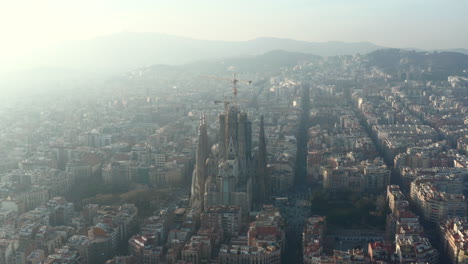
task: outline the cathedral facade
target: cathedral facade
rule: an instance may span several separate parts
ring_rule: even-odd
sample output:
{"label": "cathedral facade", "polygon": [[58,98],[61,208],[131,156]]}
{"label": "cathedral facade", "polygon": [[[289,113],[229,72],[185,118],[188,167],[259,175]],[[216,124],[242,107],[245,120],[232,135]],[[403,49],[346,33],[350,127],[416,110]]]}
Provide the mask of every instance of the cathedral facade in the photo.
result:
{"label": "cathedral facade", "polygon": [[263,202],[265,195],[264,176],[266,166],[265,159],[265,143],[263,127],[263,122],[261,122],[259,145],[259,150],[255,160],[252,154],[252,127],[246,113],[240,111],[237,106],[230,106],[226,111],[219,115],[219,142],[211,148],[209,147],[206,125],[203,117],[199,128],[199,136],[196,155],[196,162],[193,174],[192,182],[191,207],[196,210],[202,212],[212,205],[238,205],[242,210],[242,215],[248,215],[252,207],[253,201],[258,199]]}

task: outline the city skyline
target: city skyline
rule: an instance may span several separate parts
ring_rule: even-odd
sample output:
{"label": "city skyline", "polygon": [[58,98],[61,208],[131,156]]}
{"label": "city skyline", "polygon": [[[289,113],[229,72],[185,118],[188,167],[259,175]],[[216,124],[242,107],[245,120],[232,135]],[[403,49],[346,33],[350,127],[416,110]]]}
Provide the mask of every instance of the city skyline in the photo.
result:
{"label": "city skyline", "polygon": [[441,1],[301,0],[175,1],[81,0],[21,0],[0,4],[0,137],[0,264],[324,264],[395,264],[408,263],[451,264],[468,263],[468,56],[465,13],[468,3],[454,0]]}

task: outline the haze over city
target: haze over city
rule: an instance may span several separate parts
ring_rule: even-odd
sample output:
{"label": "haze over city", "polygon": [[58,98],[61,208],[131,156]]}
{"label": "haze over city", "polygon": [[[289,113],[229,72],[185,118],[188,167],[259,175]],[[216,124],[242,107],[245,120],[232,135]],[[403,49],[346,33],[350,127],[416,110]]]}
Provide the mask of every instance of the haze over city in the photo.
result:
{"label": "haze over city", "polygon": [[0,264],[403,264],[468,264],[468,43],[467,1],[404,0],[281,0],[223,1],[21,0],[0,3]]}
{"label": "haze over city", "polygon": [[415,0],[379,1],[364,0],[350,1],[339,0],[325,1],[318,0],[236,1],[120,1],[68,1],[48,0],[42,1],[21,0],[17,1],[2,1],[0,12],[1,47],[0,51],[1,69],[37,67],[43,64],[50,66],[37,55],[73,42],[82,41],[123,32],[135,32],[158,33],[203,40],[245,41],[261,37],[285,38],[313,42],[341,41],[348,42],[371,42],[382,47],[423,49],[428,50],[441,49],[468,48],[468,36],[463,33],[468,26],[468,21],[464,18],[468,5],[466,1]]}

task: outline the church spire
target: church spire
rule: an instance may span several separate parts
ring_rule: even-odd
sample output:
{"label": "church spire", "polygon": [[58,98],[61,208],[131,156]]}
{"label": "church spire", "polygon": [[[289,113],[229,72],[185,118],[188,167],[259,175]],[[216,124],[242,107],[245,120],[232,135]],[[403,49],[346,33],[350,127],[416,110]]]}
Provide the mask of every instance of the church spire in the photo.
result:
{"label": "church spire", "polygon": [[198,139],[196,155],[196,162],[192,177],[192,181],[191,196],[190,203],[191,207],[199,207],[200,210],[203,211],[204,205],[205,181],[207,177],[207,168],[206,161],[208,157],[209,153],[209,147],[207,131],[204,113],[200,119],[200,123],[198,131]]}
{"label": "church spire", "polygon": [[206,114],[202,113],[200,123],[199,133],[201,133],[202,141],[203,139],[204,150],[206,154],[206,157],[208,157],[210,152],[210,148],[209,141],[208,137],[206,120],[205,115]]}

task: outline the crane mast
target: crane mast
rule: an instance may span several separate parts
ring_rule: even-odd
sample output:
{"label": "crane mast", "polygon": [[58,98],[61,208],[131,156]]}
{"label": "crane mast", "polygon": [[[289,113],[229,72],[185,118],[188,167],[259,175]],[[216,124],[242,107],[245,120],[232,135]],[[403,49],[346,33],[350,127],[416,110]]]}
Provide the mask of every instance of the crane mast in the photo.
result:
{"label": "crane mast", "polygon": [[[249,85],[253,82],[250,80],[246,81],[237,79],[237,75],[235,72],[233,75],[233,78],[221,78],[214,76],[201,76],[199,77],[210,79],[227,81],[231,82],[232,86],[232,93],[233,95],[231,99],[231,103],[230,101],[224,101],[224,102],[227,107],[227,104],[232,103],[237,103],[238,83],[245,83]],[[221,101],[217,101],[214,103],[218,103]]]}

